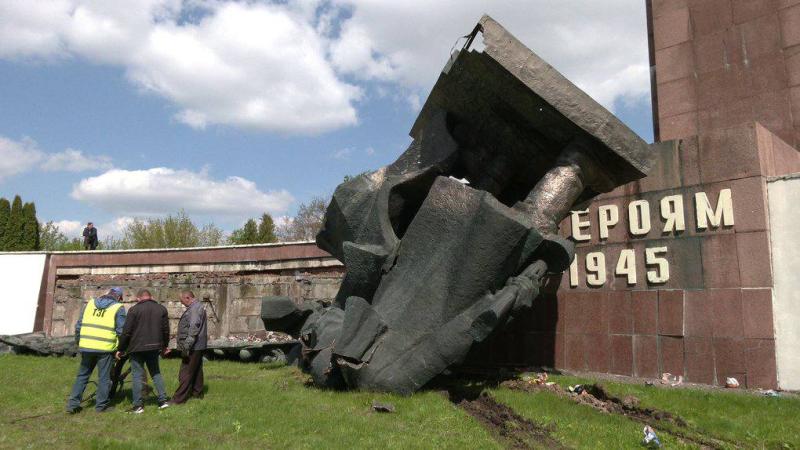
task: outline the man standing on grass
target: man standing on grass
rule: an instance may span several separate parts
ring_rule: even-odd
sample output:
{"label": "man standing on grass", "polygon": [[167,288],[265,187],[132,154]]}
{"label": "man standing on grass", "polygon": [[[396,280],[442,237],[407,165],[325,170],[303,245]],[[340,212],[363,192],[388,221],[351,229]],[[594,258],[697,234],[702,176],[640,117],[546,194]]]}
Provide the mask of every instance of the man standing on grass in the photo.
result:
{"label": "man standing on grass", "polygon": [[98,367],[98,378],[95,402],[95,408],[97,412],[104,412],[114,409],[109,404],[109,392],[111,385],[110,374],[114,359],[114,354],[118,346],[118,337],[122,332],[126,315],[125,310],[121,303],[123,296],[123,290],[118,287],[114,287],[106,294],[96,299],[90,299],[84,307],[75,328],[75,334],[81,357],[79,369],[66,407],[67,413],[74,414],[81,410],[81,400],[87,384],[94,368]]}
{"label": "man standing on grass", "polygon": [[177,348],[181,353],[182,361],[179,373],[179,386],[170,403],[177,404],[185,403],[190,397],[202,398],[204,381],[203,376],[203,354],[207,346],[207,318],[204,306],[195,298],[193,293],[187,290],[181,293],[180,301],[186,308],[179,322],[177,337]]}
{"label": "man standing on grass", "polygon": [[137,294],[137,304],[130,309],[120,338],[119,349],[116,353],[116,357],[119,361],[126,352],[130,358],[132,371],[132,407],[128,412],[139,414],[144,412],[142,394],[143,381],[145,377],[144,368],[145,364],[153,380],[158,396],[159,410],[168,407],[167,397],[164,384],[159,365],[159,353],[167,354],[167,345],[169,341],[169,322],[166,308],[153,300],[150,292],[146,289],[140,289]]}

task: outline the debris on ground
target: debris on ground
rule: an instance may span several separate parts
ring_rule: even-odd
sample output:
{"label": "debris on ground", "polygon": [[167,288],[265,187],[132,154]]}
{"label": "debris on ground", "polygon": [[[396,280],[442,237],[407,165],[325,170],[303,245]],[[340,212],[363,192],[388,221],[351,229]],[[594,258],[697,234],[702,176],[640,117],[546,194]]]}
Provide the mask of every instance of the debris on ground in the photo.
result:
{"label": "debris on ground", "polygon": [[236,345],[244,343],[286,343],[294,340],[291,336],[285,333],[272,331],[266,331],[265,333],[255,334],[251,334],[244,336],[229,336],[217,340],[231,344]]}
{"label": "debris on ground", "polygon": [[640,406],[640,402],[638,398],[632,395],[621,398],[616,397],[607,392],[604,386],[600,384],[581,384],[564,388],[557,386],[538,385],[520,380],[509,380],[500,384],[505,388],[527,392],[548,391],[560,397],[569,399],[578,404],[586,405],[604,413],[621,415],[647,426],[672,435],[684,442],[696,444],[704,448],[720,449],[727,448],[729,443],[721,439],[704,436],[702,432],[695,429],[679,416],[667,411]]}
{"label": "debris on ground", "polygon": [[741,386],[740,385],[737,379],[733,377],[727,377],[725,387],[728,388],[738,388]]}
{"label": "debris on ground", "polygon": [[770,389],[768,390],[759,390],[760,393],[765,396],[774,397],[779,397],[780,395],[780,393],[774,390]]}
{"label": "debris on ground", "polygon": [[[506,443],[508,448],[515,449],[526,449],[534,447],[538,448],[561,449],[566,447],[552,436],[553,426],[543,426],[520,415],[507,405],[495,401],[491,396],[484,393],[473,399],[463,398],[459,395],[455,395],[451,391],[450,398],[453,403],[476,419],[493,435]],[[531,389],[551,389],[543,385],[537,385],[525,383]]]}
{"label": "debris on ground", "polygon": [[662,374],[661,380],[662,384],[668,384],[673,387],[679,385],[683,383],[683,375],[674,375],[668,372]]}
{"label": "debris on ground", "polygon": [[644,438],[642,444],[650,448],[658,448],[662,446],[655,432],[651,426],[647,425],[643,428]]}
{"label": "debris on ground", "polygon": [[579,395],[585,392],[585,390],[583,386],[579,384],[577,385],[568,387],[569,392]]}
{"label": "debris on ground", "polygon": [[394,405],[390,403],[384,403],[373,401],[372,404],[372,409],[377,412],[388,413],[393,413],[397,410]]}
{"label": "debris on ground", "polygon": [[555,384],[555,382],[548,382],[548,374],[543,372],[544,373],[539,373],[534,376],[530,375],[523,375],[521,378],[522,381],[536,385],[544,385],[551,386]]}
{"label": "debris on ground", "polygon": [[0,335],[0,353],[29,354],[33,354],[43,356],[74,356],[78,352],[75,336],[49,337],[40,332],[35,332],[15,335]]}

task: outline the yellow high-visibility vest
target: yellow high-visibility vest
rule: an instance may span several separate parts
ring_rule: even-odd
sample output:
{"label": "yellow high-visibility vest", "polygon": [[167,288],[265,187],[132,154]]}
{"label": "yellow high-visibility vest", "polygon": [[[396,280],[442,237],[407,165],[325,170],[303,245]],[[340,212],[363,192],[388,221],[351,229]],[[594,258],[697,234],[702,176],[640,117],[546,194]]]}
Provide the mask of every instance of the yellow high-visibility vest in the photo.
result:
{"label": "yellow high-visibility vest", "polygon": [[80,333],[79,350],[90,350],[108,352],[112,352],[116,350],[118,345],[118,339],[115,326],[115,317],[117,312],[122,305],[121,303],[114,304],[105,309],[98,309],[95,305],[94,299],[91,298],[84,311]]}

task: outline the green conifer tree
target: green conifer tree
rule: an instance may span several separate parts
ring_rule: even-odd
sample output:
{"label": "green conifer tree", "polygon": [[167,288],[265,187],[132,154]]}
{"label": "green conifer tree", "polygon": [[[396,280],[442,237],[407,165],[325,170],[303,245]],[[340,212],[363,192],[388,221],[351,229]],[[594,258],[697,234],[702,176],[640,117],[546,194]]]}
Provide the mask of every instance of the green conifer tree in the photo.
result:
{"label": "green conifer tree", "polygon": [[264,213],[261,218],[260,222],[258,226],[258,243],[269,243],[276,242],[277,238],[275,232],[275,227],[274,222],[272,218],[268,213]]}
{"label": "green conifer tree", "polygon": [[253,244],[258,243],[258,227],[254,219],[249,219],[245,224],[242,230],[242,238],[243,244]]}
{"label": "green conifer tree", "polygon": [[31,202],[24,204],[23,208],[22,241],[22,250],[35,251],[40,249],[40,238],[39,233],[40,229],[40,225],[37,219],[36,214],[35,204]]}
{"label": "green conifer tree", "polygon": [[24,220],[23,213],[23,206],[22,201],[19,195],[16,195],[12,203],[8,223],[6,230],[6,251],[17,251],[24,250],[23,231]]}
{"label": "green conifer tree", "polygon": [[5,198],[0,198],[0,251],[6,251],[8,246],[7,242],[8,228],[10,213],[11,205],[9,201]]}

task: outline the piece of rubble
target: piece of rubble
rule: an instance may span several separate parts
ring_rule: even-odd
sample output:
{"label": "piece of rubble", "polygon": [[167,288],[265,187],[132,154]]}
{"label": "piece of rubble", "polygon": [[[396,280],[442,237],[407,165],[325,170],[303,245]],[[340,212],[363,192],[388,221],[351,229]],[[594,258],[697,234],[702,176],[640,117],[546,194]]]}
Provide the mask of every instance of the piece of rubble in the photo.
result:
{"label": "piece of rubble", "polygon": [[372,409],[377,412],[390,413],[394,413],[396,410],[394,405],[390,403],[383,403],[376,401],[372,401]]}
{"label": "piece of rubble", "polygon": [[5,345],[9,352],[21,354],[35,354],[45,356],[73,356],[77,354],[78,350],[74,335],[59,337],[49,337],[42,333],[37,332],[15,335],[4,335],[0,336],[0,343]]}
{"label": "piece of rubble", "polygon": [[726,380],[725,387],[728,388],[738,388],[741,386],[740,385],[737,379],[733,377],[727,377]]}
{"label": "piece of rubble", "polygon": [[[303,343],[303,365],[317,385],[412,393],[453,365],[463,363],[471,347],[530,308],[547,273],[559,273],[568,267],[574,253],[571,243],[557,236],[557,225],[575,204],[643,176],[649,168],[650,147],[620,121],[517,40],[493,19],[484,15],[462,49],[452,54],[411,130],[412,144],[393,164],[342,183],[334,193],[316,244],[343,262],[347,270],[333,305],[326,307],[293,301],[285,297],[266,297],[261,306],[266,329],[287,331]],[[473,40],[483,37],[484,51],[471,49]]]}

